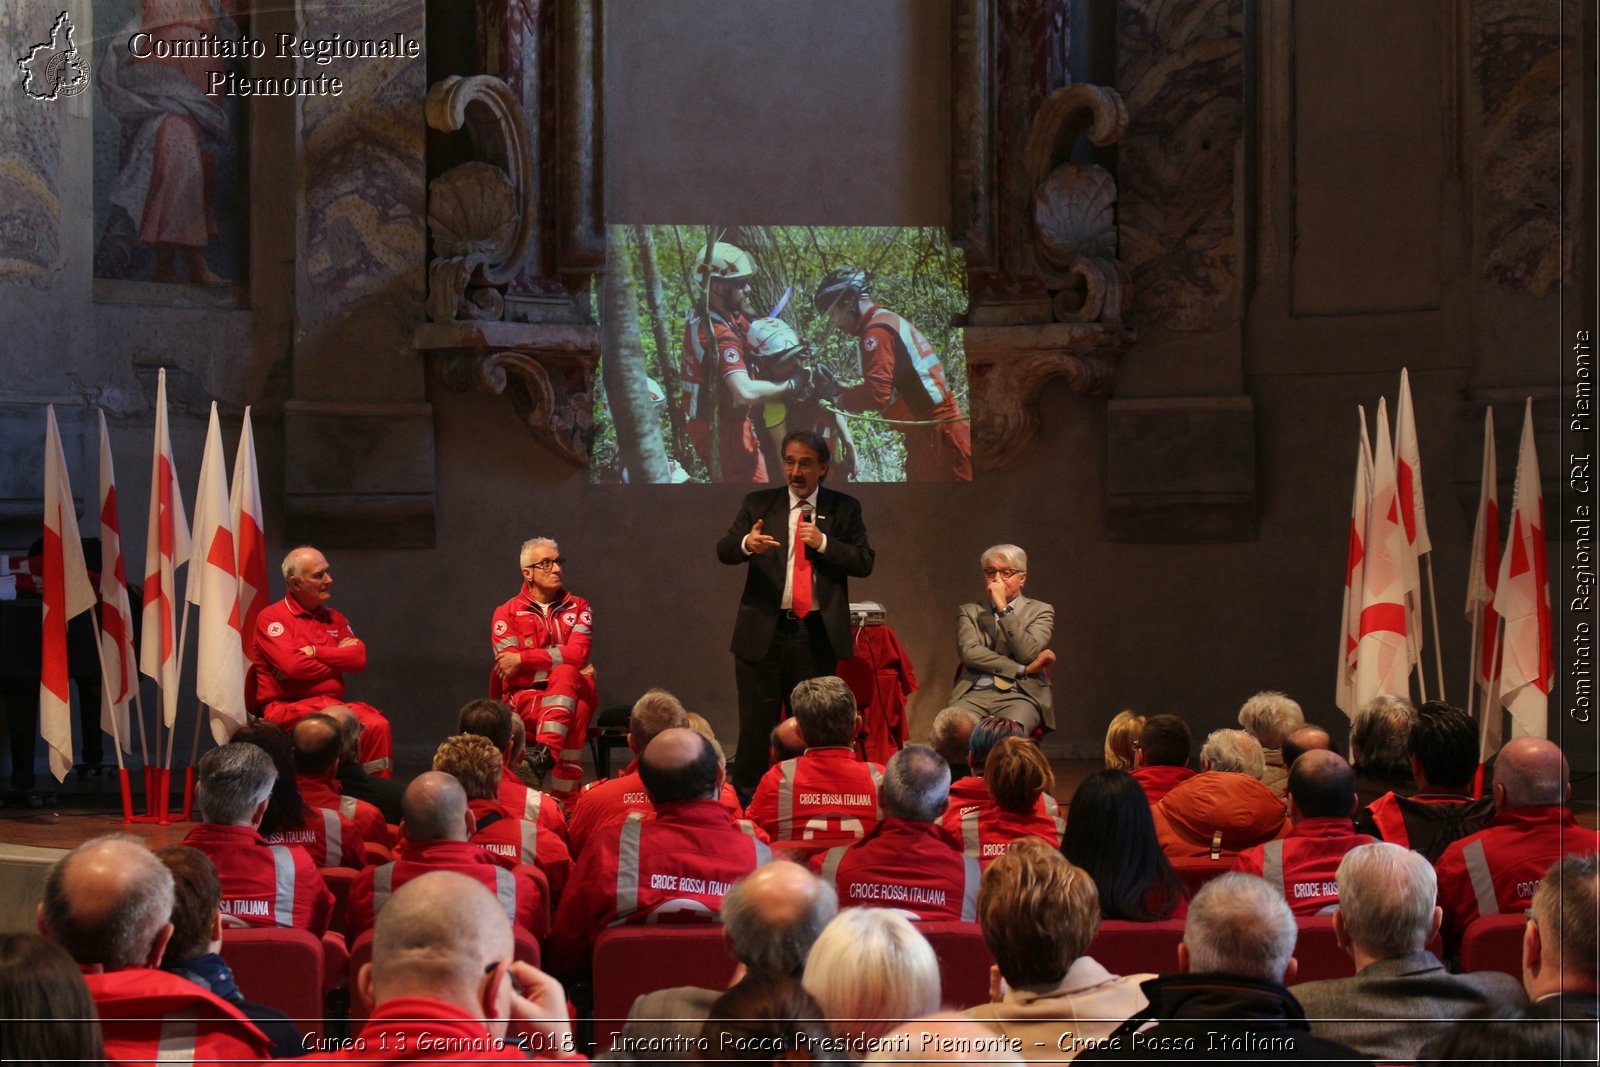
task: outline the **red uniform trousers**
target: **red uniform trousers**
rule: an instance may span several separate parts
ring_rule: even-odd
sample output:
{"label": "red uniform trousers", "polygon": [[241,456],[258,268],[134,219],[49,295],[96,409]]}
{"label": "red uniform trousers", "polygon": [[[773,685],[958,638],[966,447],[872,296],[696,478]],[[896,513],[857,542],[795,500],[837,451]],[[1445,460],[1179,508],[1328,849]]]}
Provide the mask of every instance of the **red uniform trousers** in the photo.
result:
{"label": "red uniform trousers", "polygon": [[496,670],[491,676],[491,694],[507,701],[525,722],[529,746],[548,746],[558,759],[551,772],[547,790],[566,808],[574,801],[582,780],[582,748],[598,696],[592,676],[584,674],[592,642],[593,614],[586,600],[564,590],[552,604],[541,604],[524,583],[518,594],[494,610],[491,623],[491,652],[496,658],[508,652],[517,651],[521,664],[504,680]]}
{"label": "red uniform trousers", "polygon": [[158,969],[133,967],[110,971],[94,966],[84,968],[84,979],[98,1012],[107,1060],[117,1063],[261,1061],[271,1058],[273,1043],[238,1008],[191,981]]}
{"label": "red uniform trousers", "polygon": [[595,938],[608,926],[644,923],[718,921],[723,898],[734,882],[771,858],[771,850],[754,836],[754,826],[732,818],[717,800],[694,800],[660,805],[653,819],[635,811],[619,827],[597,833],[588,843],[557,912],[547,953],[553,970],[564,973],[585,965]]}
{"label": "red uniform trousers", "polygon": [[[569,849],[574,856],[579,855],[585,842],[597,831],[621,824],[634,810],[653,815],[654,810],[645,791],[635,760],[617,777],[594,783],[582,791],[573,812],[568,835]],[[743,819],[744,813],[732,784],[725,781],[720,800],[735,819]],[[765,832],[760,832],[761,839],[766,840]]]}
{"label": "red uniform trousers", "polygon": [[766,832],[774,843],[805,842],[821,845],[847,844],[865,836],[879,821],[878,788],[884,771],[880,765],[861,761],[850,748],[834,746],[809,749],[800,756],[769,768],[758,785],[746,815]]}
{"label": "red uniform trousers", "polygon": [[337,704],[349,707],[360,723],[362,730],[358,740],[357,755],[367,773],[375,777],[392,778],[392,730],[389,722],[382,712],[369,704],[325,696],[316,696],[293,702],[277,701],[262,708],[262,717],[288,731],[303,719]]}
{"label": "red uniform trousers", "polygon": [[840,906],[885,907],[901,911],[914,920],[975,922],[980,873],[978,861],[956,849],[954,840],[936,823],[885,818],[863,839],[851,845],[832,848],[822,858],[820,877],[836,886]]}
{"label": "red uniform trousers", "polygon": [[572,860],[565,840],[561,835],[541,825],[538,820],[521,819],[495,800],[469,800],[469,809],[477,819],[478,829],[471,838],[471,843],[511,862],[536,866],[546,874],[553,900],[559,900],[571,874]]}
{"label": "red uniform trousers", "polygon": [[334,811],[354,822],[364,842],[375,844],[385,849],[392,849],[394,842],[386,820],[379,809],[368,801],[342,795],[338,780],[330,775],[311,775],[301,774],[296,776],[296,782],[307,805]]}
{"label": "red uniform trousers", "polygon": [[1464,930],[1481,915],[1515,914],[1528,908],[1534,889],[1552,864],[1567,854],[1595,852],[1600,846],[1600,833],[1580,827],[1566,805],[1549,805],[1499,810],[1487,828],[1448,845],[1435,865],[1438,881],[1438,902],[1445,912],[1441,932],[1447,954],[1454,955]]}
{"label": "red uniform trousers", "polygon": [[270,845],[293,845],[304,849],[318,868],[337,867],[360,869],[366,866],[363,837],[353,821],[337,812],[324,808],[307,806],[303,823],[300,827],[265,836],[264,840]]}
{"label": "red uniform trousers", "polygon": [[958,806],[953,799],[941,823],[943,829],[961,842],[962,853],[976,859],[985,870],[993,860],[1006,853],[1018,838],[1033,836],[1045,841],[1053,847],[1060,848],[1066,825],[1056,801],[1050,794],[1042,794],[1033,806],[1023,811],[1004,808],[987,798],[987,790],[981,803],[964,803]]}
{"label": "red uniform trousers", "polygon": [[1314,817],[1299,820],[1287,836],[1243,850],[1236,859],[1233,869],[1261,877],[1282,891],[1291,910],[1297,916],[1313,916],[1338,904],[1338,891],[1334,875],[1344,855],[1353,848],[1374,842],[1372,837],[1356,833],[1350,818]]}
{"label": "red uniform trousers", "polygon": [[395,890],[410,880],[432,871],[452,871],[477,880],[495,893],[511,922],[542,939],[548,932],[549,904],[534,877],[513,870],[514,861],[501,862],[497,856],[471,842],[429,841],[409,843],[404,858],[364,870],[352,884],[346,907],[346,937],[351,942],[373,926],[377,914]]}
{"label": "red uniform trousers", "polygon": [[328,931],[335,899],[307,852],[290,845],[269,845],[252,827],[226,826],[203,823],[195,826],[182,842],[206,854],[217,868],[222,894],[220,907],[225,923],[237,926],[266,927],[291,927],[306,930],[321,939]]}
{"label": "red uniform trousers", "polygon": [[[378,1005],[351,1043],[338,1051],[301,1057],[296,1063],[389,1063],[449,1061],[535,1063],[551,1063],[568,1050],[546,1048],[537,1037],[496,1039],[481,1020],[464,1018],[464,1010],[452,1004],[427,998],[393,998]],[[587,1057],[576,1055],[562,1059],[562,1063],[585,1063]]]}
{"label": "red uniform trousers", "polygon": [[581,761],[588,728],[598,698],[594,679],[570,664],[552,666],[542,687],[518,690],[508,694],[508,701],[526,725],[529,743],[549,746],[558,754],[558,761],[550,773],[547,791],[566,807],[574,803],[583,778]]}

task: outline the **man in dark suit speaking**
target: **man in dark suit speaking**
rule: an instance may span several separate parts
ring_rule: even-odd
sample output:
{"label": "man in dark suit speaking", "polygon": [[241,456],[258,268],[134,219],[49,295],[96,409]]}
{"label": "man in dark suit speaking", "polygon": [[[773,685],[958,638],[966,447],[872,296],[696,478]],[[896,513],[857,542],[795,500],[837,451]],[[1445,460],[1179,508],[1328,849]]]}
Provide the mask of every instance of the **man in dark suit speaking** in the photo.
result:
{"label": "man in dark suit speaking", "polygon": [[852,655],[847,578],[870,576],[874,561],[858,500],[819,486],[829,471],[828,444],[817,434],[801,430],[783,438],[782,457],[786,486],[749,494],[727,534],[717,544],[718,557],[724,564],[749,566],[731,645],[735,657],[740,719],[739,742],[732,779],[742,802],[748,802],[767,767],[767,738],[778,717],[780,705],[799,681],[836,672],[837,662]]}

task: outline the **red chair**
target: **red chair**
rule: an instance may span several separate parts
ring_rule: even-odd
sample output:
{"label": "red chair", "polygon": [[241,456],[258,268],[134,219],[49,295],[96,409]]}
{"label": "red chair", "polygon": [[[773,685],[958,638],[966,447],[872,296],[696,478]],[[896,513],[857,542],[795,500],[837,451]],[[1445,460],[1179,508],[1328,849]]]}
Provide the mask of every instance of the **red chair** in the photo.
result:
{"label": "red chair", "polygon": [[232,928],[224,931],[221,954],[233,973],[245,999],[280,1011],[296,1021],[323,1019],[324,955],[322,942],[308,931],[290,928]]}
{"label": "red chair", "polygon": [[939,962],[942,1002],[946,1008],[965,1009],[989,1002],[989,985],[990,969],[995,962],[976,923],[953,921],[929,921],[914,924],[932,946]]}
{"label": "red chair", "polygon": [[[370,1017],[373,1004],[363,996],[358,980],[360,968],[371,961],[374,931],[370,929],[363,932],[350,947],[348,976],[350,997],[350,1017],[353,1023]],[[513,930],[515,942],[514,959],[528,963],[536,968],[541,964],[541,954],[539,944],[530,932],[515,926]],[[359,1034],[360,1027],[352,1025],[351,1034]]]}
{"label": "red chair", "polygon": [[726,988],[738,964],[728,953],[721,924],[619,926],[604,931],[597,938],[593,949],[594,1039],[601,1053],[610,1049],[637,997],[666,987],[689,984],[714,989]]}
{"label": "red chair", "polygon": [[345,867],[328,867],[320,870],[325,882],[336,898],[330,928],[342,934],[345,930],[345,917],[348,897],[351,886],[359,873],[356,869]]}
{"label": "red chair", "polygon": [[342,932],[331,929],[322,937],[324,993],[330,992],[344,984],[348,973],[349,957],[348,948]]}
{"label": "red chair", "polygon": [[[1350,977],[1356,973],[1353,959],[1338,946],[1333,930],[1333,919],[1331,915],[1297,917],[1298,934],[1294,955],[1299,965],[1292,984],[1322,979]],[[1439,937],[1436,933],[1425,946],[1428,951],[1442,958],[1443,948]]]}
{"label": "red chair", "polygon": [[1208,881],[1231,870],[1235,861],[1233,857],[1224,857],[1214,861],[1207,856],[1170,858],[1170,862],[1183,883],[1185,892],[1191,900]]}
{"label": "red chair", "polygon": [[1523,914],[1498,914],[1479,917],[1467,926],[1463,934],[1460,949],[1460,970],[1464,972],[1493,970],[1502,972],[1520,980],[1522,976],[1522,949],[1527,919]]}
{"label": "red chair", "polygon": [[1170,973],[1177,971],[1177,947],[1182,939],[1185,921],[1171,918],[1150,922],[1138,922],[1126,920],[1102,920],[1098,932],[1087,953],[1113,974]]}

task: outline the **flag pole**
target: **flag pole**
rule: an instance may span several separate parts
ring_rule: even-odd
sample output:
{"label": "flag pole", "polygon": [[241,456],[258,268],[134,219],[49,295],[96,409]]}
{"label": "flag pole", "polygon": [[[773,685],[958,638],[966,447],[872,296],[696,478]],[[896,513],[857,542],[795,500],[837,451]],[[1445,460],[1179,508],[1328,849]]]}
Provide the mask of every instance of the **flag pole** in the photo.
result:
{"label": "flag pole", "polygon": [[1434,647],[1435,651],[1436,673],[1439,694],[1438,699],[1442,702],[1448,702],[1445,693],[1441,645],[1442,641],[1436,597],[1436,582],[1434,577],[1431,552],[1424,554],[1427,564],[1427,568],[1429,603],[1435,636]]}
{"label": "flag pole", "polygon": [[[167,728],[167,750],[160,776],[160,820],[162,824],[168,824],[172,821],[170,817],[170,799],[172,763],[175,745],[176,722]],[[177,677],[181,683],[183,652],[186,646],[187,632],[190,617],[189,604],[185,598],[179,641],[176,651],[177,667]]]}
{"label": "flag pole", "polygon": [[1480,637],[1482,609],[1481,605],[1473,609],[1471,642],[1469,652],[1469,676],[1466,689],[1467,695],[1465,708],[1470,715],[1475,705],[1479,662],[1481,652]]}
{"label": "flag pole", "polygon": [[[117,727],[117,716],[115,712],[115,704],[111,704],[111,730],[116,754],[124,823],[135,822],[133,811],[129,776],[124,760],[120,732]],[[99,661],[103,699],[109,701],[111,690],[106,664],[101,627],[92,610],[90,614]]]}
{"label": "flag pole", "polygon": [[191,817],[195,780],[194,768],[198,758],[198,749],[200,738],[200,730],[202,719],[209,719],[209,707],[203,703],[197,701],[197,710],[191,749],[191,756],[185,771],[182,815],[183,821],[189,821]]}
{"label": "flag pole", "polygon": [[[1420,650],[1422,636],[1420,632],[1416,635],[1416,646],[1418,650],[1416,661],[1416,673],[1421,703],[1426,703],[1428,699],[1425,676],[1425,669],[1421,659]],[[1420,629],[1422,614],[1419,609],[1416,615]]]}
{"label": "flag pole", "polygon": [[1497,689],[1501,674],[1500,656],[1502,651],[1500,638],[1505,623],[1501,619],[1495,628],[1491,660],[1493,671],[1488,685],[1483,691],[1483,714],[1480,720],[1480,762],[1490,755],[1490,739],[1492,734],[1495,749],[1499,748],[1502,737],[1501,724],[1501,710],[1498,703]]}

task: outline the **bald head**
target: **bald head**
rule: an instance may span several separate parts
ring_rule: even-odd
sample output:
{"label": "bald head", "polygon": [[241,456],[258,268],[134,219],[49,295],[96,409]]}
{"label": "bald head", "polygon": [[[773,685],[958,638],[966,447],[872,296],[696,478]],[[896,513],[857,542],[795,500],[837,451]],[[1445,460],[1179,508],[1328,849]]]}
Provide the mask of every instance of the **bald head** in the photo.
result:
{"label": "bald head", "polygon": [[402,798],[401,806],[406,838],[412,841],[465,841],[469,838],[466,819],[468,799],[460,782],[448,773],[429,771],[417,776],[407,787]]}
{"label": "bald head", "polygon": [[774,728],[770,742],[771,754],[775,763],[798,757],[805,751],[806,743],[797,718],[790,716],[782,721]]}
{"label": "bald head", "polygon": [[721,789],[722,773],[711,744],[699,734],[687,728],[671,728],[657,735],[646,747],[639,759],[639,772],[647,793],[654,805],[678,801],[715,798]]}
{"label": "bald head", "polygon": [[319,713],[307,717],[299,722],[292,731],[295,767],[298,774],[317,775],[330,774],[335,770],[342,743],[342,733],[336,720],[324,714]]}
{"label": "bald head", "polygon": [[1567,762],[1559,747],[1546,739],[1526,737],[1512,740],[1501,748],[1495,760],[1494,773],[1494,795],[1497,809],[1555,805],[1565,803],[1569,792]]}
{"label": "bald head", "polygon": [[108,968],[155,965],[171,931],[170,920],[174,899],[173,875],[143,843],[132,837],[113,835],[91,839],[57,862],[48,875],[38,917],[41,933],[62,945],[79,964],[101,964]]}
{"label": "bald head", "polygon": [[1283,762],[1286,767],[1291,767],[1298,757],[1309,751],[1331,749],[1331,738],[1328,731],[1318,726],[1308,725],[1296,729],[1284,739],[1282,747]]}
{"label": "bald head", "polygon": [[799,864],[786,860],[773,860],[737,881],[723,902],[722,919],[730,953],[751,971],[770,971],[799,977],[812,944],[837,912],[837,897],[834,887]]}
{"label": "bald head", "polygon": [[341,739],[340,754],[342,758],[352,759],[356,757],[361,731],[361,725],[353,710],[342,704],[335,704],[322,709],[320,713],[335,722],[339,729]]}
{"label": "bald head", "polygon": [[370,984],[371,996],[377,1005],[402,996],[423,996],[446,1001],[478,1017],[483,1013],[478,992],[488,966],[512,957],[515,945],[509,920],[492,893],[478,881],[457,873],[437,871],[414,878],[397,890],[378,914],[373,938]]}
{"label": "bald head", "polygon": [[1347,817],[1352,816],[1356,801],[1355,778],[1353,769],[1341,756],[1330,750],[1312,750],[1299,757],[1291,768],[1288,778],[1287,789],[1296,818]]}

